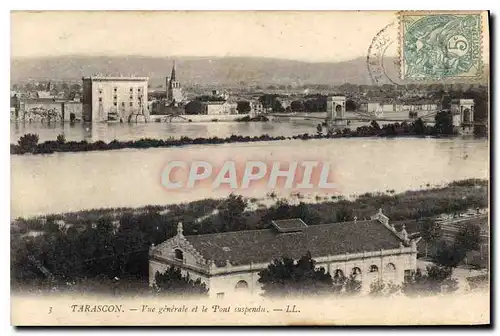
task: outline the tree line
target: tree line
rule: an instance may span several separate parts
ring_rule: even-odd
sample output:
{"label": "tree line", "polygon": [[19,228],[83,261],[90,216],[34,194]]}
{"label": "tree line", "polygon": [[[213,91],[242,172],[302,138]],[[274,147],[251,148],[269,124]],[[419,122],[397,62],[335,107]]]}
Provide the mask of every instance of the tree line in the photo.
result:
{"label": "tree line", "polygon": [[[148,278],[148,252],[151,244],[157,245],[176,234],[176,224],[183,221],[185,235],[261,229],[266,228],[271,220],[294,218],[301,218],[310,225],[347,221],[357,218],[368,218],[380,208],[394,221],[425,218],[444,213],[452,213],[478,207],[483,208],[487,206],[487,184],[483,181],[471,181],[467,184],[399,194],[365,194],[351,201],[340,198],[331,199],[313,204],[300,203],[294,206],[286,200],[279,199],[272,207],[248,211],[249,200],[233,194],[222,200],[209,199],[180,205],[162,206],[152,206],[136,209],[99,209],[66,214],[15,220],[11,226],[11,274],[13,282],[18,284],[43,281],[44,275],[30,259],[36,260],[61,281],[77,281],[81,279],[94,279],[98,277],[143,280]],[[417,222],[414,227],[406,226],[410,232],[421,231],[422,223]],[[216,208],[216,213],[210,214]]]}

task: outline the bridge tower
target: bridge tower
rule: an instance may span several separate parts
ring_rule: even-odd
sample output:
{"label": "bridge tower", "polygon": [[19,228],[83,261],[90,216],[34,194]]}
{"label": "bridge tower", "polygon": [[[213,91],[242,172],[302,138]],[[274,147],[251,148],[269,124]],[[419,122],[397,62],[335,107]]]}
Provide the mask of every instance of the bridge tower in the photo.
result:
{"label": "bridge tower", "polygon": [[327,98],[326,123],[330,126],[347,126],[347,121],[345,118],[345,114],[346,96],[331,96]]}
{"label": "bridge tower", "polygon": [[453,125],[456,130],[461,134],[472,134],[474,127],[474,99],[456,99],[451,101],[451,109]]}

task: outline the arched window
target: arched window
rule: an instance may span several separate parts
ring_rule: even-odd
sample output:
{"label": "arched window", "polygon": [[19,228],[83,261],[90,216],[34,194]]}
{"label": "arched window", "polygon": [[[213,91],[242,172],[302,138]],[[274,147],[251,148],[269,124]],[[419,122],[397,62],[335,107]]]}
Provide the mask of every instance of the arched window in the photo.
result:
{"label": "arched window", "polygon": [[343,278],[345,277],[344,272],[340,269],[336,269],[334,273],[334,278]]}
{"label": "arched window", "polygon": [[182,261],[183,261],[184,257],[183,259],[183,254],[182,250],[178,249],[175,249],[174,252],[175,259]]}
{"label": "arched window", "polygon": [[394,264],[392,263],[388,263],[385,267],[384,271],[387,272],[395,272],[396,270],[396,268]]}
{"label": "arched window", "polygon": [[384,268],[384,272],[383,276],[385,281],[390,282],[394,282],[396,277],[396,268],[394,264],[392,263],[388,263]]}
{"label": "arched window", "polygon": [[468,123],[471,122],[471,113],[470,109],[466,108],[463,111],[463,121],[464,123]]}
{"label": "arched window", "polygon": [[342,117],[342,106],[340,105],[336,105],[335,109],[336,115],[336,117]]}
{"label": "arched window", "polygon": [[369,269],[369,272],[372,273],[378,273],[379,270],[377,266],[375,265],[371,265]]}
{"label": "arched window", "polygon": [[242,280],[238,281],[238,282],[235,287],[235,290],[239,291],[243,291],[248,289],[248,287],[249,287],[247,282],[243,280]]}
{"label": "arched window", "polygon": [[357,267],[354,267],[352,270],[351,274],[354,278],[356,280],[361,280],[361,269]]}

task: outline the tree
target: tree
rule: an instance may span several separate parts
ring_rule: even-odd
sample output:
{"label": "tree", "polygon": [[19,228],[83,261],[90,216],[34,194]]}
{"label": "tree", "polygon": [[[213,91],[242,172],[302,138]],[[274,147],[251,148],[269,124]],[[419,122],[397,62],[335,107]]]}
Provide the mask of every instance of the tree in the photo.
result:
{"label": "tree", "polygon": [[238,101],[237,104],[237,110],[239,114],[245,114],[250,112],[251,111],[251,107],[250,102],[246,101]]}
{"label": "tree", "polygon": [[372,120],[372,122],[370,124],[371,127],[376,130],[380,130],[381,129],[379,125],[376,120]]}
{"label": "tree", "polygon": [[282,105],[280,101],[278,99],[278,95],[274,94],[265,94],[259,97],[259,102],[261,102],[264,108],[271,108],[273,112],[282,112],[285,110]]}
{"label": "tree", "polygon": [[433,295],[444,292],[452,292],[458,290],[458,283],[456,279],[451,278],[452,274],[452,268],[444,266],[434,265],[428,265],[426,268],[426,275],[419,269],[412,273],[411,277],[404,282],[401,289],[404,294],[410,296]]}
{"label": "tree", "polygon": [[318,136],[322,136],[323,130],[323,128],[321,124],[318,124],[317,127],[317,134]]}
{"label": "tree", "polygon": [[361,281],[357,280],[355,275],[351,274],[346,280],[344,285],[345,293],[349,295],[352,295],[357,294],[361,292],[362,286]]}
{"label": "tree", "polygon": [[341,202],[344,204],[341,204],[340,208],[336,211],[335,216],[336,217],[335,220],[337,222],[345,222],[353,220],[353,211],[348,206],[345,202]]}
{"label": "tree", "polygon": [[[442,230],[441,225],[431,218],[426,218],[422,224],[421,229],[421,235],[422,237],[425,241],[427,245],[432,244],[436,242],[442,238]],[[426,250],[426,257],[427,255],[427,248]]]}
{"label": "tree", "polygon": [[64,134],[60,134],[58,135],[56,140],[58,144],[64,144],[66,141],[65,135]]}
{"label": "tree", "polygon": [[412,128],[414,133],[418,135],[426,134],[425,133],[426,128],[424,123],[421,118],[418,118],[417,120],[412,123]]}
{"label": "tree", "polygon": [[[421,235],[424,240],[426,244],[426,250],[428,245],[432,244],[431,245],[435,243],[441,239],[443,234],[441,224],[437,222],[431,218],[426,218],[422,223],[420,229]],[[427,255],[427,250],[426,252],[426,257]]]}
{"label": "tree", "polygon": [[433,258],[434,263],[440,266],[446,267],[453,268],[457,267],[462,261],[465,257],[465,250],[457,246],[450,244],[443,240],[438,243],[436,252]]}
{"label": "tree", "polygon": [[300,112],[304,111],[304,106],[303,102],[299,100],[296,100],[291,102],[290,107],[292,112]]}
{"label": "tree", "polygon": [[197,100],[194,100],[189,102],[185,105],[185,113],[188,115],[193,115],[202,114],[203,112],[203,103]]}
{"label": "tree", "polygon": [[173,295],[201,295],[199,296],[207,295],[208,290],[205,284],[199,278],[195,281],[190,278],[189,274],[183,275],[180,268],[173,266],[171,266],[163,273],[156,272],[155,277],[155,288],[159,293]]}
{"label": "tree", "polygon": [[347,99],[346,102],[346,106],[345,104],[346,111],[356,111],[357,109],[357,105],[355,101],[351,99]]}
{"label": "tree", "polygon": [[447,111],[441,111],[436,114],[435,119],[434,131],[438,134],[441,134],[450,135],[455,133],[453,125],[452,115],[451,112]]}
{"label": "tree", "polygon": [[36,150],[39,139],[39,136],[36,134],[29,133],[20,137],[19,141],[18,139],[18,144],[22,151],[26,153],[27,152],[32,153]]}
{"label": "tree", "polygon": [[223,232],[245,230],[246,228],[246,222],[243,213],[247,205],[243,197],[239,195],[230,194],[224,202],[219,208],[219,215],[221,226],[221,231]]}
{"label": "tree", "polygon": [[462,249],[466,251],[470,251],[479,250],[480,245],[481,241],[481,229],[479,226],[472,223],[467,223],[466,225],[462,226],[459,230],[456,235],[454,244],[457,249]]}
{"label": "tree", "polygon": [[292,259],[285,256],[279,259],[275,259],[267,268],[259,272],[259,278],[258,282],[262,284],[262,288],[265,296],[307,295],[319,295],[333,292],[332,279],[329,273],[327,273],[323,267],[317,269],[315,265],[317,263],[311,258],[311,254],[308,252],[296,262]]}

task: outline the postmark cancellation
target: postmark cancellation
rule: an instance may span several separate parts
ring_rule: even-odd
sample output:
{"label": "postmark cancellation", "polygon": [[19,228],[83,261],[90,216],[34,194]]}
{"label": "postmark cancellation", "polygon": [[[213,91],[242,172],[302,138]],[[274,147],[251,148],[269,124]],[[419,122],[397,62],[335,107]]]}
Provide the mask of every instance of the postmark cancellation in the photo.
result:
{"label": "postmark cancellation", "polygon": [[399,16],[399,52],[401,68],[401,78],[405,80],[431,80],[476,79],[482,77],[483,73],[482,54],[482,21],[481,12],[436,12],[402,11]]}

